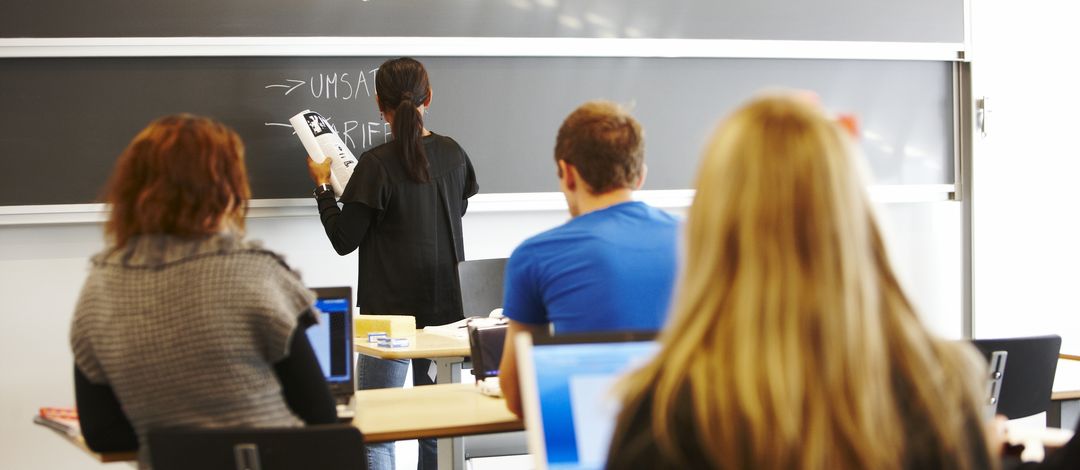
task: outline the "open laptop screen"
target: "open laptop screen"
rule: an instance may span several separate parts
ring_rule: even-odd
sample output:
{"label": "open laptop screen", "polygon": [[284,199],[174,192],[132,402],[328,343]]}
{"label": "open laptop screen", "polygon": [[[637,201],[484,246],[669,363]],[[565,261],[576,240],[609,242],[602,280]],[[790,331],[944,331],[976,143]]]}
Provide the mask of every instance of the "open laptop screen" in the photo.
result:
{"label": "open laptop screen", "polygon": [[327,381],[335,396],[351,396],[354,388],[352,359],[353,355],[351,288],[314,288],[318,296],[315,306],[320,312],[320,322],[307,330],[307,335]]}
{"label": "open laptop screen", "polygon": [[[619,400],[612,387],[622,375],[644,363],[658,351],[659,345],[649,335],[619,336],[610,337],[562,337],[539,339],[522,358],[532,363],[528,370],[523,367],[522,389],[525,406],[530,450],[534,457],[537,469],[600,469],[604,467],[610,441],[619,409]],[[535,425],[538,411],[540,426]],[[530,419],[529,408],[535,415]]]}

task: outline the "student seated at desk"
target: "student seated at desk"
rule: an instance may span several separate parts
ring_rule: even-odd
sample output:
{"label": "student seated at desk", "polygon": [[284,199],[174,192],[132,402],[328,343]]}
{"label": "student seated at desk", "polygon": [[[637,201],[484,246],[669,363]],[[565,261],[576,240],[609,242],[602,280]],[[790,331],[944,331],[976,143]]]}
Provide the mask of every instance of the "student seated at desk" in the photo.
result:
{"label": "student seated at desk", "polygon": [[676,270],[676,238],[679,222],[667,213],[632,199],[632,192],[643,184],[646,173],[644,158],[644,133],[638,121],[616,104],[602,101],[584,103],[565,119],[557,134],[555,152],[557,175],[573,219],[563,225],[528,239],[513,251],[505,270],[503,314],[510,319],[500,369],[500,384],[510,410],[522,416],[513,337],[520,330],[546,334],[551,327],[555,334],[626,331],[657,331],[665,320]]}
{"label": "student seated at desk", "polygon": [[790,95],[762,97],[737,110],[715,133],[704,154],[687,223],[686,262],[668,327],[660,334],[661,352],[623,382],[624,403],[609,450],[608,468],[915,469],[993,469],[987,438],[989,429],[981,417],[985,364],[969,346],[936,338],[920,322],[891,268],[864,184],[858,176],[854,144],[841,128],[814,105]]}
{"label": "student seated at desk", "polygon": [[183,114],[160,118],[137,135],[119,159],[105,195],[111,211],[105,226],[108,247],[92,258],[90,271],[77,303],[70,334],[75,363],[76,398],[82,431],[89,447],[98,452],[139,449],[140,466],[149,464],[149,449],[142,445],[148,430],[166,427],[283,427],[336,422],[335,405],[304,330],[316,320],[311,310],[315,297],[278,255],[242,238],[250,191],[244,166],[242,142],[234,131],[213,120]]}

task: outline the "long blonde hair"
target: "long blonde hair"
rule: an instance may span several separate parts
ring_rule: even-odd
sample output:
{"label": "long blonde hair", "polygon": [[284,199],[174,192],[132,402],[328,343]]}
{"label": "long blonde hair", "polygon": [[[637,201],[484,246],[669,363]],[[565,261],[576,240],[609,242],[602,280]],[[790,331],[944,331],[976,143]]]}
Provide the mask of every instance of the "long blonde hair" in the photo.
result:
{"label": "long blonde hair", "polygon": [[[686,227],[687,256],[670,324],[661,335],[662,349],[657,358],[624,382],[627,402],[652,393],[651,424],[656,443],[667,460],[677,465],[689,458],[681,452],[692,441],[717,468],[878,469],[902,468],[912,433],[931,433],[938,455],[929,457],[943,468],[973,468],[970,448],[982,449],[967,417],[979,416],[980,370],[969,349],[934,338],[919,321],[892,271],[847,135],[817,107],[794,96],[777,95],[759,98],[738,110],[717,129],[704,154]],[[693,430],[678,427],[673,418],[678,408],[690,408]],[[913,421],[921,429],[907,429]]]}

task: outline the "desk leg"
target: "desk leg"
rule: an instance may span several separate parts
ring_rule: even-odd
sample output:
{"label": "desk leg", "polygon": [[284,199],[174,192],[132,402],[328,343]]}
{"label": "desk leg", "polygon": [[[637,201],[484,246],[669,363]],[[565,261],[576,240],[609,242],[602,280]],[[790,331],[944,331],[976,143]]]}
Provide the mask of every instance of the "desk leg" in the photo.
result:
{"label": "desk leg", "polygon": [[440,384],[449,383],[461,383],[461,368],[465,358],[459,357],[448,357],[446,358],[437,358],[433,359],[437,367],[436,383]]}
{"label": "desk leg", "polygon": [[1061,401],[1051,401],[1050,407],[1048,408],[1046,416],[1046,425],[1049,427],[1060,428],[1062,424],[1062,405]]}
{"label": "desk leg", "polygon": [[[438,439],[438,470],[465,470],[465,455],[463,445],[463,440],[459,437]],[[464,357],[451,357],[449,358],[436,358],[437,372],[436,383],[461,383],[461,368]]]}

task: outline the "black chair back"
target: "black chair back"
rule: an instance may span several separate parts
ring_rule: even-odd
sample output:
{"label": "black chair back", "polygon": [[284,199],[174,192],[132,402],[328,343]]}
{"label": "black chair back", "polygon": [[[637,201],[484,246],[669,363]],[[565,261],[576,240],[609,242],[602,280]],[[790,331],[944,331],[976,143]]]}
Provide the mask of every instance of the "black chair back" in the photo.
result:
{"label": "black chair back", "polygon": [[362,435],[356,427],[346,423],[290,428],[197,429],[180,428],[151,431],[148,436],[152,467],[156,470],[283,470],[296,469],[361,470],[367,467]]}
{"label": "black chair back", "polygon": [[1061,336],[1051,335],[1049,336],[997,339],[977,339],[972,342],[989,361],[994,351],[1006,351],[1007,355],[997,408],[997,413],[1012,419],[1028,416],[1047,411],[1050,405],[1052,390],[1061,344]]}
{"label": "black chair back", "polygon": [[494,259],[470,260],[459,262],[458,269],[461,293],[462,306],[465,317],[476,316],[487,317],[491,311],[502,306],[503,298],[503,280],[507,258],[498,258]]}

